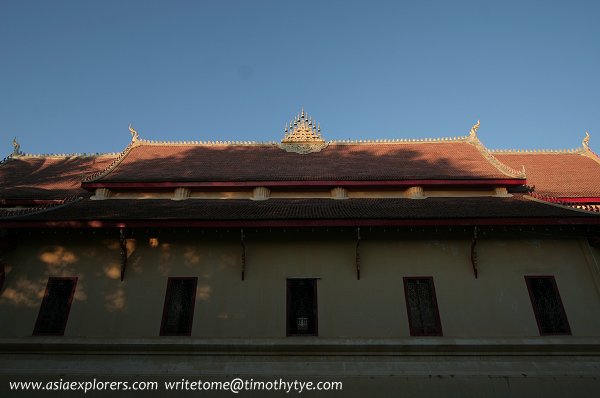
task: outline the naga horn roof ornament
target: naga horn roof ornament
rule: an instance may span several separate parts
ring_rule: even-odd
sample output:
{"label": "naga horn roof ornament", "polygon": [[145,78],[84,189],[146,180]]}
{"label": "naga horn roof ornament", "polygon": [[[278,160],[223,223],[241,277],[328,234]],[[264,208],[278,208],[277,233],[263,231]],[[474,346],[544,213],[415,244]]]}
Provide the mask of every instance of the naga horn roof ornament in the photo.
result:
{"label": "naga horn roof ornament", "polygon": [[132,141],[137,141],[139,137],[139,135],[137,131],[132,127],[131,122],[129,125],[129,130],[132,136]]}
{"label": "naga horn roof ornament", "polygon": [[477,133],[480,126],[480,122],[481,121],[477,120],[476,124],[473,125],[470,131],[469,136],[471,139],[475,139],[477,137]]}
{"label": "naga horn roof ornament", "polygon": [[589,148],[590,135],[588,131],[585,131],[585,136],[583,140],[582,139],[582,144],[585,149],[588,150]]}
{"label": "naga horn roof ornament", "polygon": [[12,143],[13,147],[13,151],[12,155],[16,156],[21,154],[20,148],[20,144],[18,142],[16,137],[14,137]]}

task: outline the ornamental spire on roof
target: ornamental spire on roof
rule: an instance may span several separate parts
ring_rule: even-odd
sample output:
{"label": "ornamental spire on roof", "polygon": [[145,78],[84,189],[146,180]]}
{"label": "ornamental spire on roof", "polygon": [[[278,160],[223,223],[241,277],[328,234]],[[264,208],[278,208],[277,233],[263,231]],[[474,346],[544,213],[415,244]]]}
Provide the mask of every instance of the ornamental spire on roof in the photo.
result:
{"label": "ornamental spire on roof", "polygon": [[327,144],[321,136],[321,132],[320,125],[315,121],[309,115],[305,113],[303,107],[300,114],[289,122],[289,127],[287,123],[284,129],[285,135],[281,143],[281,148],[289,152],[294,152],[302,154],[305,154],[313,152],[318,152],[325,148]]}

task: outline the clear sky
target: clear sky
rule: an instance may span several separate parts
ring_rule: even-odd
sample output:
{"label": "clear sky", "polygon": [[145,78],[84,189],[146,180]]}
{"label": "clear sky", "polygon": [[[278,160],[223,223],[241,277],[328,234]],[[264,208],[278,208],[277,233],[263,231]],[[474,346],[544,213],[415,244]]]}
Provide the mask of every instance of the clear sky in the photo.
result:
{"label": "clear sky", "polygon": [[0,0],[0,159],[12,151],[11,139],[16,135],[23,151],[30,153],[97,152],[121,151],[131,139],[127,128],[130,122],[143,138],[167,140],[281,140],[285,123],[302,107],[319,122],[325,139],[412,138],[465,135],[476,121],[481,118],[480,139],[490,148],[578,148],[586,130],[590,130],[592,150],[600,151],[600,1],[415,1],[257,1],[124,1],[54,1]]}

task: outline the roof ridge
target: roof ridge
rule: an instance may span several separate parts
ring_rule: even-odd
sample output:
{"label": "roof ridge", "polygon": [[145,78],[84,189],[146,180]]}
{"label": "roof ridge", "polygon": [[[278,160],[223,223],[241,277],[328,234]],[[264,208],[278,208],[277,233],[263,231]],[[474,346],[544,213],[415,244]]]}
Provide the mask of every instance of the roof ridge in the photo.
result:
{"label": "roof ridge", "polygon": [[569,149],[496,149],[488,150],[492,153],[499,154],[515,155],[526,154],[576,154],[586,156],[592,158],[600,163],[600,159],[598,155],[594,152],[593,152],[589,146],[590,136],[589,132],[585,130],[585,136],[582,141],[582,145],[580,147]]}
{"label": "roof ridge", "polygon": [[506,175],[515,178],[520,178],[525,179],[526,175],[524,167],[519,171],[507,165],[496,158],[479,139],[477,135],[477,132],[480,126],[480,121],[478,120],[476,124],[472,126],[468,137],[467,142],[474,146],[484,157],[491,164],[500,171]]}
{"label": "roof ridge", "polygon": [[82,179],[82,182],[90,182],[98,179],[105,176],[111,172],[117,165],[121,163],[124,159],[134,147],[139,146],[139,134],[130,125],[129,129],[132,135],[131,141],[123,151],[106,167],[102,170],[88,175]]}
{"label": "roof ridge", "polygon": [[262,142],[258,141],[218,140],[196,140],[182,141],[158,140],[138,139],[139,144],[148,145],[156,145],[179,146],[188,146],[192,145],[201,146],[212,146],[235,145],[246,145],[250,146],[265,145],[280,145],[274,141],[266,141]]}
{"label": "roof ridge", "polygon": [[382,143],[401,144],[424,143],[437,143],[460,142],[466,142],[469,138],[469,136],[455,136],[453,137],[422,138],[417,138],[413,139],[409,138],[385,139],[373,139],[341,140],[333,140],[329,141],[329,144],[340,144],[344,145],[351,144],[378,144]]}
{"label": "roof ridge", "polygon": [[73,195],[63,199],[62,203],[42,204],[37,206],[15,210],[0,209],[0,219],[17,218],[23,216],[40,213],[67,206],[76,202],[83,200],[83,197],[77,195]]}
{"label": "roof ridge", "polygon": [[77,157],[75,156],[84,157],[114,156],[118,154],[117,152],[99,153],[100,152],[92,153],[79,152],[69,153],[48,153],[38,154],[26,153],[20,150],[21,146],[18,142],[16,137],[12,140],[13,148],[13,152],[0,161],[0,164],[5,162],[12,158],[28,157],[29,158],[50,158],[54,157],[58,158],[67,157]]}
{"label": "roof ridge", "polygon": [[577,148],[569,149],[489,149],[490,153],[497,154],[515,155],[526,154],[580,154],[586,150],[582,147]]}
{"label": "roof ridge", "polygon": [[[280,143],[273,141],[262,141],[216,140],[160,140],[138,139],[138,144],[149,145],[184,146],[188,145],[205,146],[241,145],[253,146],[264,145],[280,145]],[[453,137],[421,138],[410,139],[412,138],[384,139],[374,139],[338,140],[334,139],[325,142],[329,144],[376,144],[387,143],[400,144],[423,143],[437,143],[460,142],[464,142],[468,140],[468,136],[455,136]]]}
{"label": "roof ridge", "polygon": [[119,152],[94,153],[93,153],[77,152],[73,153],[47,153],[41,154],[21,153],[17,155],[13,155],[10,157],[17,158],[53,158],[76,157],[92,157],[111,156],[115,156],[119,154]]}
{"label": "roof ridge", "polygon": [[13,158],[13,154],[12,153],[8,155],[1,160],[0,161],[0,165],[7,163],[7,162]]}
{"label": "roof ridge", "polygon": [[530,192],[526,195],[524,195],[527,199],[542,202],[551,205],[563,208],[567,208],[576,211],[588,213],[592,213],[596,214],[600,213],[600,206],[569,202],[558,198],[558,197],[540,194],[534,192]]}

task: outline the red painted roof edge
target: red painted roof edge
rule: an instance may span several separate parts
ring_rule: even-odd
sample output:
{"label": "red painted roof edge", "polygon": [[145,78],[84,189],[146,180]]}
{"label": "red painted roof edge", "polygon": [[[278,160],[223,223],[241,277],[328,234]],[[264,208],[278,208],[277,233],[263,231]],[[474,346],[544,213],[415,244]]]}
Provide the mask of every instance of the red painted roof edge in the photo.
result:
{"label": "red painted roof edge", "polygon": [[564,202],[571,203],[600,203],[600,197],[556,197],[556,199]]}

